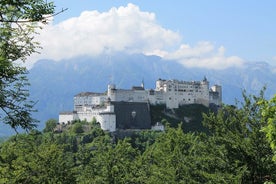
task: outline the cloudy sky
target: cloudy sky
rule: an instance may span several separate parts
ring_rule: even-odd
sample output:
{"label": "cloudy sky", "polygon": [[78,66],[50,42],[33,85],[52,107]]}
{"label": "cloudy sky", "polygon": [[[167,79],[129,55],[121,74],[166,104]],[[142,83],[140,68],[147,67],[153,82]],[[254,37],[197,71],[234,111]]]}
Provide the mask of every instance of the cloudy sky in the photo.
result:
{"label": "cloudy sky", "polygon": [[219,69],[234,66],[242,66],[243,62],[262,61],[266,61],[272,64],[276,63],[276,1],[272,0],[259,1],[255,0],[207,0],[195,0],[191,1],[185,0],[164,0],[160,1],[152,0],[134,0],[130,1],[122,0],[105,0],[101,1],[91,0],[55,0],[56,10],[68,8],[68,10],[54,17],[54,20],[45,27],[38,38],[43,47],[40,55],[35,55],[30,58],[33,62],[39,59],[50,59],[59,60],[81,55],[88,55],[95,56],[104,53],[120,52],[152,54],[158,55],[166,59],[174,59],[188,67],[201,67]]}

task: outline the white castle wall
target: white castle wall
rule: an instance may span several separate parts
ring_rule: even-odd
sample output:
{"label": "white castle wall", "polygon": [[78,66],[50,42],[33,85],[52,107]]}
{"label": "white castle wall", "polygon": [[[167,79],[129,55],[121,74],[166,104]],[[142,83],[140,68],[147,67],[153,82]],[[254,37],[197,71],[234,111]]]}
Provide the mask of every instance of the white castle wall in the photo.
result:
{"label": "white castle wall", "polygon": [[112,132],[116,131],[116,117],[114,113],[101,113],[97,120],[100,124],[102,129],[105,130]]}
{"label": "white castle wall", "polygon": [[95,93],[88,92],[84,93],[80,93],[75,96],[74,97],[74,111],[80,111],[83,106],[87,106],[89,107],[103,105],[106,100],[107,100],[107,96],[103,94],[99,93]]}
{"label": "white castle wall", "polygon": [[116,89],[116,85],[108,85],[107,94],[99,93],[93,93],[89,92],[77,94],[74,98],[74,109],[75,113],[60,113],[59,118],[59,123],[67,123],[76,119],[91,121],[95,118],[100,123],[103,130],[114,131],[116,130],[116,116],[114,113],[114,106],[108,104],[104,107],[104,103],[110,101],[140,102],[149,102],[154,105],[161,104],[165,104],[168,109],[177,108],[181,105],[188,104],[202,104],[209,107],[210,102],[220,106],[222,102],[222,90],[221,86],[216,85],[209,88],[209,83],[205,77],[202,81],[189,81],[167,80],[158,79],[156,82],[156,89],[144,90],[144,85],[127,90],[128,89]]}
{"label": "white castle wall", "polygon": [[122,89],[116,89],[115,85],[109,85],[108,88],[108,95],[107,93],[108,98],[112,101],[117,101],[134,102],[146,102],[148,99],[148,91],[142,90],[136,90],[130,89],[132,90]]}
{"label": "white castle wall", "polygon": [[192,81],[192,82],[173,80],[162,80],[160,79],[156,81],[156,91],[160,91],[164,93],[165,101],[167,108],[177,108],[180,106],[178,105],[191,104],[198,103],[207,106],[209,105],[209,82],[205,79],[202,81]]}
{"label": "white castle wall", "polygon": [[222,90],[221,86],[217,85],[215,85],[211,87],[210,94],[210,103],[217,104],[215,105],[221,106],[222,102]]}
{"label": "white castle wall", "polygon": [[77,119],[77,114],[72,112],[68,113],[60,113],[59,116],[59,123],[62,124],[67,124],[73,121],[73,120]]}
{"label": "white castle wall", "polygon": [[109,105],[105,108],[98,108],[86,107],[82,107],[82,110],[77,112],[71,113],[60,113],[59,116],[59,123],[62,123],[67,124],[75,120],[79,120],[83,121],[85,120],[91,123],[94,118],[100,123],[102,129],[105,130],[112,132],[116,130],[116,117],[114,113],[114,107],[110,105]]}
{"label": "white castle wall", "polygon": [[162,80],[160,79],[156,81],[156,86],[155,90],[137,90],[129,89],[131,90],[123,89],[116,89],[115,85],[108,85],[108,91],[107,95],[110,100],[113,101],[139,102],[148,102],[148,101],[152,104],[166,104],[167,108],[177,108],[181,105],[188,104],[195,104],[193,103],[202,104],[208,107],[209,103],[209,83],[206,78],[202,81],[195,81],[187,82],[189,81],[167,80]]}

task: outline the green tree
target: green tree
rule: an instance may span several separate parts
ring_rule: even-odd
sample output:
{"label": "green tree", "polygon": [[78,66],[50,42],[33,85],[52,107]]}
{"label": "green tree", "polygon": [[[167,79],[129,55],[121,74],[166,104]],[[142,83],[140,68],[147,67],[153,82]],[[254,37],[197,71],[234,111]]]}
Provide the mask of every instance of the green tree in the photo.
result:
{"label": "green tree", "polygon": [[91,122],[93,125],[97,124],[97,121],[95,117],[94,116]]}
{"label": "green tree", "polygon": [[74,166],[74,162],[72,153],[64,151],[63,145],[59,145],[52,142],[43,142],[42,134],[22,134],[12,138],[8,141],[1,145],[0,150],[0,183],[28,183],[32,184],[39,183],[75,183],[75,175],[73,170]]}
{"label": "green tree", "polygon": [[142,130],[144,131],[135,132],[131,137],[131,143],[133,147],[138,149],[142,153],[154,143],[158,136],[160,136],[163,132],[147,130]]}
{"label": "green tree", "polygon": [[268,100],[263,100],[259,101],[259,105],[261,106],[262,112],[262,120],[267,123],[262,129],[263,132],[265,132],[266,136],[267,139],[270,145],[270,146],[274,153],[273,160],[276,161],[276,94],[272,99]]}
{"label": "green tree", "polygon": [[[87,157],[83,157],[87,159],[82,160],[83,165],[82,166],[80,172],[81,173],[78,179],[78,182],[83,183],[108,183],[106,184],[113,183],[137,183],[137,173],[139,173],[139,169],[136,167],[135,162],[136,157],[139,155],[139,151],[131,146],[128,139],[121,140],[115,145],[106,142],[105,143],[106,139],[103,139],[96,141],[97,143],[90,153],[91,155],[88,164],[84,164],[83,160],[88,161]],[[89,154],[86,150],[82,150],[82,157]]]}
{"label": "green tree", "polygon": [[55,119],[50,119],[46,121],[45,125],[46,125],[43,131],[44,132],[53,132],[55,127],[57,126],[58,121]]}
{"label": "green tree", "polygon": [[180,124],[177,129],[171,128],[167,128],[166,133],[159,136],[154,144],[147,149],[142,156],[139,166],[140,170],[138,178],[145,183],[218,183],[234,183],[241,179],[239,175],[229,169],[227,159],[224,154],[224,147],[216,145],[214,141],[204,134],[197,135],[192,133],[184,133]]}
{"label": "green tree", "polygon": [[26,61],[28,56],[35,52],[39,45],[34,39],[34,35],[39,27],[38,22],[46,22],[45,15],[53,14],[54,10],[53,4],[43,0],[22,0],[18,1],[6,0],[1,0],[0,5],[0,117],[2,122],[8,124],[15,130],[19,127],[28,130],[32,129],[35,125],[35,120],[30,116],[34,109],[33,107],[35,103],[29,99],[28,82],[26,75],[27,73],[27,69],[19,65],[17,61]]}
{"label": "green tree", "polygon": [[81,123],[75,123],[72,127],[72,132],[77,134],[82,133],[84,132],[83,128],[83,124]]}
{"label": "green tree", "polygon": [[269,145],[266,140],[265,133],[261,131],[262,127],[266,126],[266,122],[262,121],[261,108],[258,101],[264,101],[264,94],[262,90],[259,96],[251,95],[247,96],[244,92],[243,95],[244,99],[240,108],[233,106],[224,105],[220,111],[216,114],[212,113],[204,116],[204,123],[210,130],[211,135],[215,141],[216,145],[225,147],[225,154],[227,157],[229,165],[231,166],[233,171],[238,170],[242,168],[240,173],[242,177],[240,182],[245,183],[263,183],[266,181],[266,177],[270,177],[275,183],[276,177],[275,172],[276,168],[276,164],[272,162],[273,153]]}

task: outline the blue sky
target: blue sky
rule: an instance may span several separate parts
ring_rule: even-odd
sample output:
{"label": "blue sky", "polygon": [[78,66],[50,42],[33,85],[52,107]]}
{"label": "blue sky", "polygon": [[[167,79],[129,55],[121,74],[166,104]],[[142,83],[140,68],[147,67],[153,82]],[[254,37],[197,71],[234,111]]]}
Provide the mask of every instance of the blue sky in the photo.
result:
{"label": "blue sky", "polygon": [[[205,67],[207,63],[216,60],[224,60],[225,66],[238,65],[242,62],[253,61],[266,61],[272,64],[276,61],[276,10],[276,1],[270,0],[263,1],[251,0],[207,0],[195,0],[191,1],[183,0],[176,0],[172,1],[164,0],[160,1],[138,0],[129,1],[121,0],[106,0],[102,1],[90,0],[56,0],[55,3],[57,12],[63,8],[69,9],[54,18],[51,30],[58,29],[52,33],[57,33],[61,26],[68,32],[76,26],[80,35],[86,30],[91,32],[98,42],[101,42],[103,36],[106,31],[100,28],[105,27],[111,31],[112,27],[110,24],[114,25],[118,22],[126,21],[117,15],[128,16],[130,22],[132,19],[137,25],[137,30],[147,29],[155,32],[161,37],[150,35],[144,38],[144,32],[134,40],[123,43],[116,42],[112,43],[108,40],[119,39],[124,40],[123,35],[113,34],[105,38],[108,41],[101,43],[103,48],[112,48],[112,44],[122,45],[120,52],[123,48],[131,48],[131,52],[140,51],[144,53],[153,54],[157,53],[161,56],[170,59],[176,59],[188,66]],[[79,17],[83,11],[96,11],[98,14],[93,13],[85,16],[97,16],[98,18],[88,18],[91,22],[86,21],[87,29],[83,28],[83,24],[68,23],[73,17]],[[143,40],[152,38],[151,44],[158,40],[160,42],[150,45]],[[54,54],[48,53],[47,55],[57,60],[62,59],[62,56],[55,58]],[[107,22],[103,17],[106,13],[110,13]],[[49,38],[51,35],[42,34],[42,39]],[[148,13],[148,19],[144,17],[139,13]],[[72,34],[70,34],[71,39],[79,39]],[[85,21],[84,15],[82,20],[80,17],[77,22]],[[92,53],[92,49],[99,49],[92,45],[91,51],[86,51]],[[99,22],[103,20],[102,24],[98,23],[94,25],[93,21]],[[93,26],[97,26],[98,30],[94,32]],[[44,47],[54,47],[46,43]],[[89,44],[84,43],[83,47],[89,47]],[[197,58],[206,58],[202,62]],[[130,23],[124,27],[132,27]],[[175,44],[169,42],[170,37]],[[116,31],[128,32],[122,31],[122,27]],[[121,12],[120,7],[126,8]],[[137,13],[128,13],[133,10]],[[171,35],[164,36],[165,32]],[[213,62],[213,67],[218,62]],[[143,25],[149,23],[144,27],[138,25]],[[70,48],[64,49],[70,52]],[[197,65],[191,63],[203,63]],[[67,45],[73,44],[77,43],[67,43]],[[194,58],[188,61],[187,58]],[[116,18],[110,18],[114,15]],[[153,13],[154,17],[150,17]],[[55,48],[60,50],[63,48]],[[159,40],[166,40],[162,42]]]}

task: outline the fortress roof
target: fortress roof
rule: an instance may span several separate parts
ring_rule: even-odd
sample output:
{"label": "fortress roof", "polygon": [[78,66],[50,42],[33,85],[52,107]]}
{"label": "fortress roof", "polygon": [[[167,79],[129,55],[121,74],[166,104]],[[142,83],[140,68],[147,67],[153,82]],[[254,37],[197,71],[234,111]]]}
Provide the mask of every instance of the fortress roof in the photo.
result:
{"label": "fortress roof", "polygon": [[134,86],[133,85],[132,90],[144,90],[144,87],[140,86]]}

